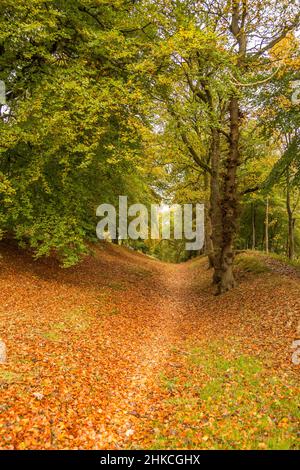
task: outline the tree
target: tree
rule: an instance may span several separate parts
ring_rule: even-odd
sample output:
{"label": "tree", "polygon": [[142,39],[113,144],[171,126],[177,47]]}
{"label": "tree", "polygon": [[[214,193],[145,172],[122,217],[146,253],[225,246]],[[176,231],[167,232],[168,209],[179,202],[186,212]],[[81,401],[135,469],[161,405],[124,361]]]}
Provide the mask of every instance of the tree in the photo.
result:
{"label": "tree", "polygon": [[[159,25],[155,43],[151,42],[153,62],[146,61],[153,73],[149,88],[165,106],[172,118],[177,124],[177,134],[182,140],[193,162],[204,172],[209,174],[210,184],[210,213],[212,232],[214,277],[217,293],[223,293],[235,286],[233,271],[234,245],[237,234],[241,199],[243,194],[239,192],[239,171],[243,158],[241,150],[241,136],[247,119],[251,114],[249,107],[258,87],[272,80],[279,73],[269,52],[299,25],[299,14],[296,5],[284,1],[250,2],[244,0],[195,2],[187,0],[179,3],[160,1],[153,18]],[[209,145],[206,153],[199,154],[197,141],[199,134],[208,136]],[[205,125],[199,126],[199,120],[194,118],[195,114],[206,120]]]}
{"label": "tree", "polygon": [[[95,238],[95,208],[103,202],[115,202],[124,191],[130,197],[144,200],[151,197],[140,164],[142,153],[140,142],[141,119],[137,115],[137,104],[141,99],[141,92],[136,89],[130,67],[131,62],[138,59],[139,30],[132,15],[135,3],[124,1],[111,3],[82,0],[75,2],[50,0],[46,2],[39,0],[31,2],[5,0],[1,3],[0,78],[6,83],[8,107],[2,115],[0,153],[0,215],[1,231],[16,238],[34,249],[37,256],[49,254],[54,250],[64,258],[66,265],[74,264],[86,250],[86,240]],[[128,184],[130,175],[133,180]]]}

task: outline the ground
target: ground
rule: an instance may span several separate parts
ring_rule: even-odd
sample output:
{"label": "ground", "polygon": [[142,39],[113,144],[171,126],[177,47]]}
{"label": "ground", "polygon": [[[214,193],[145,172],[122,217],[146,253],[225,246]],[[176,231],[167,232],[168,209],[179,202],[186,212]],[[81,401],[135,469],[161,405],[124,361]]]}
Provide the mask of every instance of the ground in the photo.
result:
{"label": "ground", "polygon": [[281,262],[260,256],[256,253],[244,254],[238,258],[236,270],[239,283],[236,289],[220,297],[214,297],[205,257],[179,265],[166,264],[117,246],[102,243],[79,266],[62,270],[54,259],[36,261],[10,244],[2,243],[0,265],[0,337],[7,345],[8,359],[6,364],[0,366],[0,449],[143,449],[148,448],[177,449],[246,449],[299,448],[299,366],[292,362],[292,343],[300,337],[300,277],[294,268],[284,269]]}

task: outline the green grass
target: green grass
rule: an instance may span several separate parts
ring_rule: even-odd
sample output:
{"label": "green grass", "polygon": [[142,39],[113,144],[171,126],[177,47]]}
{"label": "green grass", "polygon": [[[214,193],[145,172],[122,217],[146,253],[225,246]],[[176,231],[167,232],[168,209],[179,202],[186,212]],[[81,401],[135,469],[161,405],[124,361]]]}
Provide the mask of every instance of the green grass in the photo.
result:
{"label": "green grass", "polygon": [[129,267],[128,270],[129,274],[134,275],[134,277],[135,277],[142,280],[147,278],[152,277],[153,273],[149,270],[141,267],[137,267],[135,266],[133,267]]}
{"label": "green grass", "polygon": [[164,375],[161,375],[161,383],[164,388],[166,388],[167,391],[172,392],[176,388],[178,381],[179,380],[175,377],[170,377],[170,378]]}
{"label": "green grass", "polygon": [[121,282],[113,281],[108,284],[108,287],[114,291],[116,291],[123,292],[127,290],[126,286],[122,283]]}
{"label": "green grass", "polygon": [[235,266],[239,269],[245,272],[257,274],[266,273],[264,272],[269,272],[270,270],[266,265],[263,260],[254,255],[247,254],[243,254],[238,256],[237,256],[235,260]]}
{"label": "green grass", "polygon": [[63,338],[63,334],[60,332],[54,330],[56,329],[54,329],[43,333],[42,336],[46,339],[50,341],[57,342],[61,341]]}
{"label": "green grass", "polygon": [[0,383],[11,384],[17,382],[18,382],[22,379],[22,375],[17,373],[5,370],[0,370]]}
{"label": "green grass", "polygon": [[199,268],[208,263],[208,259],[207,257],[202,255],[194,259],[189,261],[188,264],[188,269],[193,270],[199,269]]}
{"label": "green grass", "polygon": [[290,378],[272,375],[259,359],[229,350],[223,344],[213,343],[192,349],[186,359],[183,376],[163,376],[160,380],[161,386],[169,395],[165,402],[170,408],[170,418],[167,425],[160,422],[154,422],[155,434],[152,448],[167,449],[197,448],[204,449],[299,449],[299,422],[300,418],[299,401],[299,391]]}
{"label": "green grass", "polygon": [[90,326],[91,322],[88,311],[84,308],[83,307],[79,307],[75,309],[70,311],[65,314],[65,319],[64,323],[66,324],[66,328],[69,328],[76,332],[82,332],[87,330]]}
{"label": "green grass", "polygon": [[62,318],[62,321],[58,322],[52,324],[49,330],[42,333],[42,336],[46,339],[54,342],[58,342],[63,340],[65,335],[64,334],[65,332],[70,330],[75,332],[79,334],[85,331],[90,327],[91,321],[89,317],[88,312],[83,308],[79,307],[72,310],[65,312]]}

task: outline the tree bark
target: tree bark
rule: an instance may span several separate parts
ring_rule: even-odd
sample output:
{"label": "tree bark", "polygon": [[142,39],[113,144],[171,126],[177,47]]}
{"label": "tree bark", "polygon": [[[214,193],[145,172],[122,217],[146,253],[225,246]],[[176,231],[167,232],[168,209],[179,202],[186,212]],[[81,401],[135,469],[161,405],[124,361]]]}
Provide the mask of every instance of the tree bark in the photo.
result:
{"label": "tree bark", "polygon": [[252,250],[255,250],[256,246],[256,208],[254,203],[251,204],[251,209],[252,227]]}
{"label": "tree bark", "polygon": [[223,197],[221,202],[222,214],[222,226],[223,232],[222,236],[221,259],[221,275],[217,291],[221,294],[235,287],[235,281],[233,271],[234,254],[233,245],[238,226],[238,201],[237,178],[237,170],[239,163],[239,120],[240,116],[239,109],[239,103],[237,97],[233,96],[230,101],[229,107],[230,115],[230,142],[228,155],[225,167]]}
{"label": "tree bark", "polygon": [[[211,220],[210,201],[208,198],[205,203],[205,255],[207,255],[208,259],[208,264],[209,264],[208,268],[211,269],[214,267],[214,251],[212,239],[212,225]],[[204,175],[204,180],[205,192],[209,191],[208,190],[209,182],[208,175],[206,172]]]}
{"label": "tree bark", "polygon": [[220,283],[222,274],[221,273],[222,269],[221,265],[222,251],[222,216],[220,195],[219,180],[220,154],[220,136],[218,130],[212,127],[211,132],[211,140],[210,155],[211,167],[210,190],[210,217],[212,228],[211,238],[213,247],[213,254],[212,263],[214,268],[213,283],[218,287]]}
{"label": "tree bark", "polygon": [[266,252],[268,255],[269,251],[269,197],[267,197],[266,210],[265,227],[265,244]]}
{"label": "tree bark", "polygon": [[286,203],[288,218],[288,245],[287,243],[288,252],[287,254],[289,259],[292,260],[294,259],[295,251],[295,220],[293,216],[293,211],[291,206],[290,189],[290,178],[289,171],[287,171],[287,182],[286,199]]}
{"label": "tree bark", "polygon": [[218,129],[211,129],[212,140],[211,149],[211,195],[210,204],[211,208],[212,238],[214,252],[213,261],[214,271],[213,282],[216,287],[216,294],[221,294],[231,289],[235,286],[235,281],[233,272],[234,252],[233,248],[234,240],[237,231],[238,209],[237,170],[239,163],[239,105],[237,97],[232,97],[229,104],[230,122],[230,142],[228,155],[226,159],[223,178],[223,184],[222,191],[220,191],[219,175],[220,171],[220,137]]}

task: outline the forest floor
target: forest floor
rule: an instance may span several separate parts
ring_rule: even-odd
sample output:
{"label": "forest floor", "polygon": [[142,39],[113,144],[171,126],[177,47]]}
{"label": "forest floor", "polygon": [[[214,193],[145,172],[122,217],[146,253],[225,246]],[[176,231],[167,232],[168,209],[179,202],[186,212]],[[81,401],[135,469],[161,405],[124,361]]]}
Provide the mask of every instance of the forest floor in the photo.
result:
{"label": "forest floor", "polygon": [[295,449],[300,447],[299,413],[299,366],[292,363],[292,343],[300,337],[300,278],[296,269],[285,269],[283,264],[253,253],[240,255],[236,268],[239,283],[236,289],[220,297],[214,297],[205,258],[199,258],[181,265],[166,264],[126,249],[107,244],[99,245],[94,255],[85,259],[81,265],[68,269],[60,269],[54,259],[34,261],[29,255],[8,244],[0,244],[0,339],[7,344],[8,362],[0,367],[0,449],[273,449]]}

